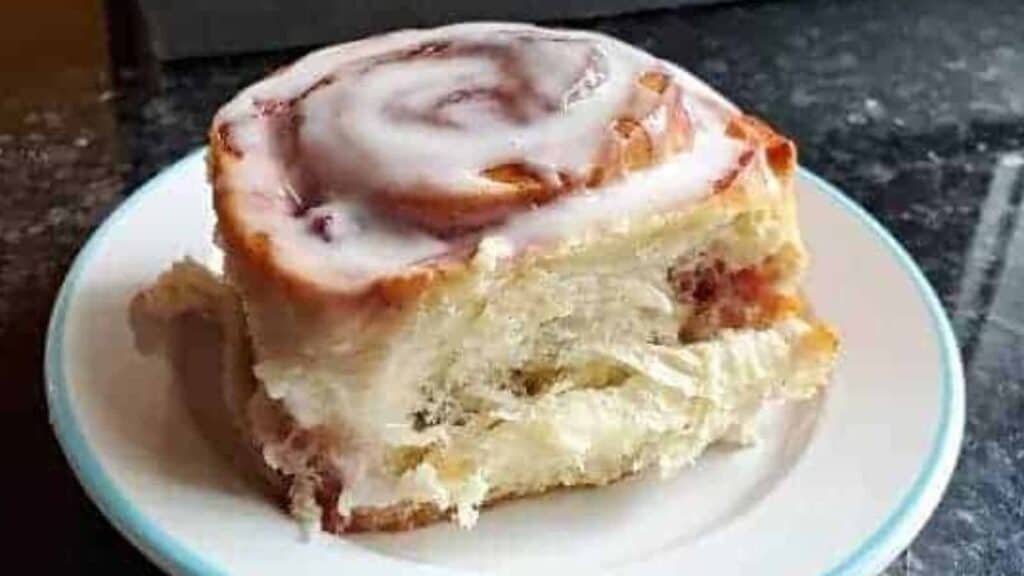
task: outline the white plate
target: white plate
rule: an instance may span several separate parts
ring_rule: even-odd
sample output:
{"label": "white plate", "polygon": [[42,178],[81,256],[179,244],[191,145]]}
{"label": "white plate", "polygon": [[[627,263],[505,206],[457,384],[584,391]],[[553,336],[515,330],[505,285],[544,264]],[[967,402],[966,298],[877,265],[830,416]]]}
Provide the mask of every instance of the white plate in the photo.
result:
{"label": "white plate", "polygon": [[936,505],[954,468],[963,429],[964,393],[960,359],[949,324],[931,288],[903,249],[864,211],[824,181],[805,171],[799,177],[802,221],[814,259],[807,290],[821,315],[837,324],[843,338],[843,355],[831,389],[821,400],[773,414],[763,444],[750,450],[716,451],[673,479],[638,478],[605,489],[562,493],[503,505],[486,512],[475,530],[467,532],[446,524],[402,534],[304,540],[294,522],[248,484],[204,441],[161,361],[135,353],[125,311],[132,293],[180,256],[210,257],[213,219],[201,150],[195,152],[144,185],[109,218],[77,257],[58,298],[49,329],[46,360],[47,392],[52,423],[68,459],[85,488],[111,522],[158,565],[180,574],[379,574],[478,571],[514,573],[742,574],[817,575],[872,574],[882,569],[912,539]]}

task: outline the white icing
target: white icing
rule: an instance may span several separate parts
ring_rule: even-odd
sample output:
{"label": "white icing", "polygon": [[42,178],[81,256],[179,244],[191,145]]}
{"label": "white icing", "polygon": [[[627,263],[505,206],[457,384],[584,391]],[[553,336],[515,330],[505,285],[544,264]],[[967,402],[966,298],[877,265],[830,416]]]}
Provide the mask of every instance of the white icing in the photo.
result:
{"label": "white icing", "polygon": [[[505,237],[516,247],[570,237],[600,223],[663,209],[703,193],[734,166],[744,144],[725,135],[725,125],[736,109],[689,73],[607,36],[586,32],[550,30],[520,24],[474,23],[427,30],[403,31],[316,51],[284,70],[248,88],[219,112],[214,125],[230,127],[230,145],[242,154],[228,176],[232,189],[244,191],[240,212],[248,229],[269,234],[279,264],[322,284],[354,291],[378,278],[449,253],[458,239],[446,240],[376,213],[365,205],[377,190],[418,186],[435,195],[456,195],[496,186],[479,175],[488,167],[518,161],[542,174],[583,174],[597,154],[612,121],[626,110],[651,110],[651,103],[636,95],[636,80],[645,70],[665,70],[682,89],[682,101],[694,131],[693,147],[653,168],[520,213],[473,235],[477,237]],[[511,77],[497,59],[453,53],[441,58],[422,57],[367,66],[366,62],[443,40],[514,54],[514,66],[538,96],[518,110],[528,121],[516,122],[491,98],[444,99],[461,89],[503,90]],[[296,215],[289,162],[300,155],[305,165],[315,167],[323,202],[314,211],[329,215],[342,229],[325,240],[310,223],[315,214]],[[277,118],[261,112],[261,107],[293,99],[300,122],[294,144],[283,143],[275,135]],[[667,121],[664,109],[641,118],[649,135],[664,132]],[[441,127],[414,115],[433,108]],[[396,121],[395,111],[414,116]],[[525,35],[542,41],[514,40]]]}
{"label": "white icing", "polygon": [[[496,46],[510,50],[523,77],[536,90],[538,103],[524,99],[528,124],[506,116],[493,99],[467,99],[440,108],[440,117],[454,127],[441,127],[419,121],[400,121],[387,111],[389,106],[422,112],[459,90],[509,88],[510,73],[499,66],[502,60],[460,55],[443,60],[423,58],[381,65],[360,75],[357,82],[338,81],[315,91],[299,106],[305,119],[301,136],[303,150],[323,166],[330,166],[330,180],[367,188],[424,185],[442,194],[475,191],[494,184],[479,175],[487,167],[522,160],[565,170],[582,177],[592,161],[610,120],[624,109],[636,78],[653,63],[653,58],[611,42],[550,43],[515,45],[485,27],[468,27],[454,36],[467,45]],[[575,87],[598,82],[595,91],[573,103],[565,102]],[[606,71],[587,67],[591,54],[600,60]],[[560,109],[555,112],[538,109],[544,101],[557,103]],[[396,49],[388,41],[383,49]],[[565,39],[546,31],[543,35]]]}
{"label": "white icing", "polygon": [[[449,251],[450,243],[411,227],[382,218],[357,201],[349,199],[334,199],[318,207],[304,218],[282,217],[277,212],[263,211],[250,216],[253,227],[269,232],[280,255],[318,281],[331,284],[346,283],[358,278],[371,278],[398,273],[414,263],[441,256]],[[310,231],[312,218],[318,213],[326,213],[345,223],[330,243]]]}
{"label": "white icing", "polygon": [[696,134],[693,149],[680,155],[661,165],[635,174],[623,181],[615,182],[589,193],[568,196],[537,209],[515,215],[487,234],[506,237],[516,248],[578,235],[595,225],[616,221],[609,216],[636,214],[651,214],[679,204],[705,191],[709,185],[732,167],[743,149],[741,142],[712,132]]}

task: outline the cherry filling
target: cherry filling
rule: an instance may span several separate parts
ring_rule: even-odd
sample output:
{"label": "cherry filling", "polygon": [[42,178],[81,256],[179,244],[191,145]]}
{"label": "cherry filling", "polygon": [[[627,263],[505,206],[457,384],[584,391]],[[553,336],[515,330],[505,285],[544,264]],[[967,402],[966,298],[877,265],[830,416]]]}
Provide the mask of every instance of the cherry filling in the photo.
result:
{"label": "cherry filling", "polygon": [[783,317],[799,311],[801,305],[799,299],[779,290],[778,282],[782,274],[774,257],[770,257],[760,264],[737,269],[729,269],[721,259],[684,268],[672,268],[668,274],[668,279],[675,291],[677,301],[691,307],[692,312],[680,328],[679,339],[686,342],[712,337],[720,329],[759,328],[767,326]]}

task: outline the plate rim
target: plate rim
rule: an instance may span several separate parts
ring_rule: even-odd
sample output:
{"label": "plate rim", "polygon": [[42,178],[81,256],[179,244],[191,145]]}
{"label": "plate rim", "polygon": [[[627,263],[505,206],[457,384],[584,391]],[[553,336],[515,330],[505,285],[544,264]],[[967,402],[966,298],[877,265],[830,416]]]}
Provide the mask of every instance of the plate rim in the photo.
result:
{"label": "plate rim", "polygon": [[[100,462],[93,448],[85,438],[69,394],[64,353],[65,327],[70,298],[76,291],[80,277],[107,234],[145,198],[160,191],[163,184],[206,153],[206,147],[199,147],[163,169],[135,189],[90,235],[75,257],[61,285],[48,323],[45,341],[44,372],[45,393],[50,423],[66,460],[89,497],[118,532],[161,569],[176,574],[222,576],[230,573],[182,543],[154,522],[119,490]],[[828,181],[801,166],[797,174],[818,189],[840,209],[850,214],[885,246],[911,278],[921,300],[925,303],[940,353],[942,372],[939,419],[926,459],[910,487],[877,528],[832,568],[823,572],[821,576],[847,576],[869,574],[883,568],[909,544],[936,508],[949,483],[959,456],[963,433],[965,412],[963,368],[958,346],[948,317],[932,287],[916,263],[899,242],[870,213]]]}

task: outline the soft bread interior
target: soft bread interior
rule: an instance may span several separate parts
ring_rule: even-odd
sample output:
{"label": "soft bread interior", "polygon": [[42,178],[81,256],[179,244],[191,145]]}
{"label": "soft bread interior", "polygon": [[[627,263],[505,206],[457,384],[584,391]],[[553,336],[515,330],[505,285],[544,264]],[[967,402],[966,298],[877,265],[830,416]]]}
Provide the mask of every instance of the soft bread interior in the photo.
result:
{"label": "soft bread interior", "polygon": [[[315,515],[314,502],[336,508],[341,520],[379,510],[426,505],[454,513],[462,524],[471,524],[482,502],[563,486],[605,483],[653,465],[668,469],[691,460],[709,444],[732,432],[747,430],[762,403],[775,397],[806,397],[825,382],[836,344],[830,331],[800,317],[799,305],[776,307],[778,301],[798,302],[796,283],[805,264],[791,199],[773,196],[736,203],[727,198],[711,199],[686,212],[614,230],[597,231],[568,246],[508,265],[501,239],[485,239],[467,273],[443,284],[396,317],[385,334],[354,338],[352,324],[307,334],[301,344],[272,341],[289,333],[295,315],[258,289],[248,290],[245,275],[234,276],[245,297],[259,359],[255,371],[265,386],[253,403],[258,439],[273,466],[296,479],[292,494],[300,509]],[[680,292],[679,278],[717,261],[721,272],[756,270],[767,284],[749,301],[732,292],[713,293],[712,304],[731,299],[740,316],[698,335],[681,333],[680,327],[709,310],[692,292]],[[275,408],[293,422],[291,432],[282,433],[281,416],[267,417]],[[713,315],[700,318],[707,327],[719,320]]]}
{"label": "soft bread interior", "polygon": [[[290,504],[294,513],[318,527],[323,517],[333,519],[327,526],[337,530],[344,510],[349,529],[402,529],[452,513],[462,524],[472,524],[481,504],[561,486],[604,484],[648,467],[668,471],[697,457],[710,443],[723,439],[743,442],[750,438],[755,415],[764,403],[774,398],[802,398],[812,395],[828,376],[837,341],[828,329],[796,316],[762,329],[726,330],[713,339],[678,346],[657,344],[610,345],[584,371],[564,370],[546,392],[521,401],[502,401],[483,416],[452,427],[446,441],[424,446],[396,446],[385,455],[385,470],[393,480],[393,503],[339,510],[337,506],[350,506],[334,471],[321,460],[330,447],[317,432],[300,428],[263,389],[252,392],[248,370],[242,366],[250,358],[239,303],[233,292],[197,263],[185,261],[163,274],[155,285],[139,295],[132,308],[135,319],[162,322],[197,312],[221,324],[223,366],[233,368],[222,375],[227,404],[233,408],[248,403],[248,430],[255,432],[267,470],[291,477]],[[167,335],[172,326],[142,328],[135,322],[138,335]],[[280,486],[280,476],[272,473],[269,484]],[[246,401],[238,394],[254,394]]]}
{"label": "soft bread interior", "polygon": [[452,509],[461,525],[473,524],[479,506],[487,501],[543,491],[554,487],[603,484],[647,468],[657,468],[664,474],[692,461],[710,444],[725,437],[742,443],[752,437],[756,414],[769,399],[798,399],[812,396],[827,377],[835,344],[829,331],[796,318],[764,330],[727,331],[714,340],[674,348],[656,345],[610,348],[599,369],[617,374],[604,380],[604,387],[593,388],[587,372],[568,372],[557,383],[564,391],[546,394],[531,402],[511,402],[506,408],[489,411],[487,418],[453,430],[448,442],[406,452],[393,473],[399,478],[398,491],[403,502],[432,502],[442,509]]}

